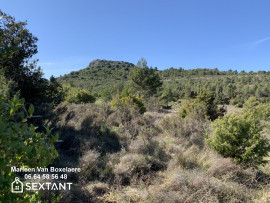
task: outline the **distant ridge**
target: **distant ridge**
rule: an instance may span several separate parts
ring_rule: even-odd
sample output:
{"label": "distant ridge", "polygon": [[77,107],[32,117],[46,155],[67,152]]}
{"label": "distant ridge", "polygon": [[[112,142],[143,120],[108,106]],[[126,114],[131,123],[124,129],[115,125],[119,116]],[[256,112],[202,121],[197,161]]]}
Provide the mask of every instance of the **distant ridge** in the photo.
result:
{"label": "distant ridge", "polygon": [[[90,90],[96,92],[101,92],[106,89],[111,92],[113,87],[114,88],[118,89],[119,85],[124,85],[127,80],[130,73],[135,66],[134,64],[128,62],[120,61],[115,61],[107,60],[97,59],[90,62],[88,67],[85,68],[78,71],[73,71],[70,73],[58,78],[58,81],[64,84],[69,83],[74,86]],[[196,79],[211,80],[216,78],[220,78],[238,76],[236,77],[244,76],[262,74],[270,74],[270,70],[269,72],[263,71],[254,72],[252,71],[248,72],[242,71],[239,74],[236,70],[220,71],[216,68],[212,69],[203,68],[191,69],[186,70],[182,68],[171,68],[167,69],[158,71],[162,79],[166,83],[175,80],[183,80]]]}

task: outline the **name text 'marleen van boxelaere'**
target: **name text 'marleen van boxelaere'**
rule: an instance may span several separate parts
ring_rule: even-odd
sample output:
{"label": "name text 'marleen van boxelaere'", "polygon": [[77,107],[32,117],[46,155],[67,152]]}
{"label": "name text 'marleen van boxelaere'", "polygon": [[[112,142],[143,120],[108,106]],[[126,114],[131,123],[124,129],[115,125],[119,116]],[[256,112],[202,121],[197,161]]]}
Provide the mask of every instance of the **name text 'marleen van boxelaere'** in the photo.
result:
{"label": "name text 'marleen van boxelaere'", "polygon": [[70,172],[79,172],[82,170],[79,168],[67,168],[69,167],[61,168],[57,168],[53,167],[47,168],[40,167],[32,168],[27,168],[23,167],[21,168],[15,167],[11,167],[11,172],[31,172],[29,173],[34,172],[63,172],[61,173]]}

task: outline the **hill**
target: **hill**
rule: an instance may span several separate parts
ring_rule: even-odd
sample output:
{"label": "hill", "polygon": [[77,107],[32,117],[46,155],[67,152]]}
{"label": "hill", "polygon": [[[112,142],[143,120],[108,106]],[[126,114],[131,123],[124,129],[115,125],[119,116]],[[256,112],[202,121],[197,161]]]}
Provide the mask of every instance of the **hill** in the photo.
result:
{"label": "hill", "polygon": [[135,65],[128,62],[118,61],[100,60],[98,59],[91,62],[87,68],[77,71],[73,71],[70,73],[58,78],[58,81],[65,84],[69,83],[77,87],[83,88],[92,91],[99,91],[105,88],[123,84],[127,79],[130,71]]}

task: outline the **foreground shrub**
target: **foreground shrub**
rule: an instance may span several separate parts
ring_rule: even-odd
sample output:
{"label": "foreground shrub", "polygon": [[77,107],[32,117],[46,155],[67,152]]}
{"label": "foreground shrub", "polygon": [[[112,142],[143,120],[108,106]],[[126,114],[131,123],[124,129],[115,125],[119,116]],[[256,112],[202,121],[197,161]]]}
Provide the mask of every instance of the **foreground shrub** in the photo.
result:
{"label": "foreground shrub", "polygon": [[259,120],[255,118],[253,114],[249,112],[243,112],[240,114],[235,113],[233,114],[228,114],[222,119],[218,119],[212,124],[213,130],[213,135],[208,138],[208,142],[212,148],[225,157],[230,157],[237,163],[242,163],[256,165],[263,164],[267,162],[263,158],[267,156],[270,149],[269,141],[262,136],[262,128],[260,125]]}
{"label": "foreground shrub", "polygon": [[37,202],[39,198],[38,194],[28,192],[23,195],[18,195],[11,193],[10,188],[11,183],[14,179],[16,177],[14,173],[10,172],[10,167],[15,166],[19,168],[23,167],[28,168],[45,167],[52,163],[57,156],[57,151],[55,150],[54,143],[58,138],[58,136],[51,136],[51,132],[48,128],[46,134],[38,132],[36,132],[36,126],[27,123],[29,118],[31,118],[34,112],[34,108],[32,104],[27,112],[24,107],[24,99],[20,99],[16,97],[10,102],[6,103],[4,98],[0,94],[0,167],[1,174],[0,179],[0,202]]}
{"label": "foreground shrub", "polygon": [[139,185],[135,186],[131,186],[119,188],[102,197],[103,202],[153,202],[157,203],[170,202],[184,202],[188,203],[201,202],[250,202],[251,200],[249,190],[243,186],[230,182],[225,182],[209,176],[197,170],[187,170],[177,169],[172,171],[168,171],[165,175],[165,180],[148,186]]}

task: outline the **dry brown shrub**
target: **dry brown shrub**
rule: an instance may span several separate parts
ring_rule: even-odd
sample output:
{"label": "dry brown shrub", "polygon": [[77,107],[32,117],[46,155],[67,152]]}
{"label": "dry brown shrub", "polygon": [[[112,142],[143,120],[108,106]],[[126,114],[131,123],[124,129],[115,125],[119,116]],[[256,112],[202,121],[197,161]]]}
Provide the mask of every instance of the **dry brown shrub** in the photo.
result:
{"label": "dry brown shrub", "polygon": [[183,122],[178,116],[174,115],[175,116],[168,116],[164,117],[164,119],[160,122],[160,126],[164,132],[165,132],[170,135],[177,137],[177,136],[181,135],[183,126]]}
{"label": "dry brown shrub", "polygon": [[133,187],[123,187],[119,188],[107,195],[105,201],[118,202],[187,202],[191,203],[196,202],[247,202],[251,200],[247,189],[241,186],[234,183],[221,181],[215,178],[209,176],[196,170],[174,170],[166,173],[166,178],[163,184],[154,184],[149,186]]}
{"label": "dry brown shrub", "polygon": [[168,166],[168,170],[171,170],[180,166],[181,168],[188,169],[193,169],[199,167],[198,160],[199,149],[194,146],[191,147],[187,149],[183,148],[178,148],[178,150],[176,154],[175,154],[173,158],[170,162]]}
{"label": "dry brown shrub", "polygon": [[117,185],[129,185],[145,183],[149,182],[151,179],[151,174],[152,176],[151,169],[151,165],[145,156],[141,154],[126,154],[120,158],[120,162],[114,166],[113,172],[115,175],[115,180]]}
{"label": "dry brown shrub", "polygon": [[251,167],[243,166],[235,164],[230,158],[225,158],[208,149],[201,154],[201,157],[199,161],[199,162],[203,169],[206,170],[206,173],[211,176],[214,177],[221,179],[221,180],[232,181],[236,183],[244,185],[249,188],[253,189],[255,188],[259,188],[266,184],[270,183],[270,177],[266,174],[263,173],[259,170],[255,168]]}
{"label": "dry brown shrub", "polygon": [[179,139],[179,143],[181,143],[187,146],[195,145],[201,148],[205,147],[204,146],[205,130],[206,130],[208,126],[208,122],[204,119],[198,118],[193,118],[189,117],[186,119],[182,119],[176,116],[169,116],[171,117],[166,117],[161,121],[160,125],[164,132]]}
{"label": "dry brown shrub", "polygon": [[117,175],[131,175],[137,171],[142,170],[149,169],[149,164],[148,164],[146,159],[145,156],[144,156],[140,154],[127,154],[120,158],[120,163],[115,166],[114,173]]}
{"label": "dry brown shrub", "polygon": [[223,202],[240,202],[247,201],[250,197],[248,193],[246,188],[234,183],[221,181],[196,170],[176,170],[167,174],[167,180],[161,188],[161,190],[170,191],[183,191],[179,198],[182,200],[185,199],[185,202],[210,202],[214,201]]}
{"label": "dry brown shrub", "polygon": [[89,196],[88,192],[83,189],[80,184],[74,184],[72,188],[72,190],[63,190],[61,191],[62,199],[61,197],[60,203],[75,202],[94,202],[96,201],[92,201],[90,196]]}
{"label": "dry brown shrub", "polygon": [[230,158],[225,158],[219,155],[214,152],[207,150],[203,153],[200,162],[206,170],[209,175],[216,177],[231,178],[235,176],[240,169]]}
{"label": "dry brown shrub", "polygon": [[106,195],[102,198],[103,202],[117,203],[136,202],[140,203],[147,202],[151,202],[148,198],[148,190],[147,192],[146,188],[139,188],[133,187],[127,186],[129,187],[122,188],[118,190],[111,191],[110,193]]}
{"label": "dry brown shrub", "polygon": [[144,138],[140,136],[138,137],[137,138],[137,139],[131,141],[130,145],[128,147],[129,151],[133,153],[139,153],[143,151],[148,143],[148,140],[144,139]]}
{"label": "dry brown shrub", "polygon": [[81,179],[90,180],[94,178],[97,178],[99,171],[100,161],[99,159],[100,155],[97,151],[93,150],[88,150],[90,151],[85,152],[83,156],[79,158],[79,165],[81,169],[80,176]]}
{"label": "dry brown shrub", "polygon": [[91,183],[84,187],[84,188],[89,194],[89,195],[93,197],[102,196],[110,190],[108,189],[110,189],[108,184],[107,183],[99,182],[93,182],[95,183]]}

